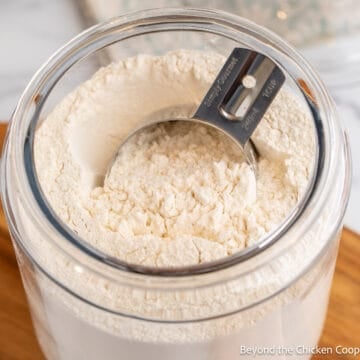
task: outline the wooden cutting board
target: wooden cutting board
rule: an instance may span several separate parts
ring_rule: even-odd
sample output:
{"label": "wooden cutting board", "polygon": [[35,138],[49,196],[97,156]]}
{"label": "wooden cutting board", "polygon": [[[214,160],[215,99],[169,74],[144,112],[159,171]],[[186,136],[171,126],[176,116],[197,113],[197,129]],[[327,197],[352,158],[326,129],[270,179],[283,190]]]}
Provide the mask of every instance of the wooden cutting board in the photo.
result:
{"label": "wooden cutting board", "polygon": [[[14,253],[9,236],[2,208],[0,208],[0,360],[40,360],[44,359],[36,340],[30,319],[29,312],[16,261]],[[343,232],[331,294],[329,309],[323,333],[319,346],[330,347],[334,348],[339,345],[351,347],[360,346],[360,236],[346,229]],[[338,359],[345,360],[355,360],[354,356],[346,355],[334,355],[314,356],[313,359],[326,360]],[[0,127],[0,146],[3,141],[6,128],[2,123]]]}

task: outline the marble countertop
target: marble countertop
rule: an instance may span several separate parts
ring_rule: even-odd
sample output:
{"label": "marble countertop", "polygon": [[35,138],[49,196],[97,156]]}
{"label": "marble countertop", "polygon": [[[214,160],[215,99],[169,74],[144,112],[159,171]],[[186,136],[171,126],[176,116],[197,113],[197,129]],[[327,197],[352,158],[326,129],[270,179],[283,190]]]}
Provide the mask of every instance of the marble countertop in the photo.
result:
{"label": "marble countertop", "polygon": [[[9,119],[16,103],[30,78],[39,67],[54,51],[84,28],[83,22],[77,7],[72,0],[1,0],[0,5],[0,42],[1,46],[0,67],[0,118],[4,121]],[[356,160],[360,152],[360,94],[360,84],[345,88],[332,88],[331,92],[337,105],[341,121],[348,131],[352,151],[353,163],[353,175],[352,192],[347,212],[345,218],[345,225],[360,233],[360,221],[356,220],[360,212],[360,161]]]}

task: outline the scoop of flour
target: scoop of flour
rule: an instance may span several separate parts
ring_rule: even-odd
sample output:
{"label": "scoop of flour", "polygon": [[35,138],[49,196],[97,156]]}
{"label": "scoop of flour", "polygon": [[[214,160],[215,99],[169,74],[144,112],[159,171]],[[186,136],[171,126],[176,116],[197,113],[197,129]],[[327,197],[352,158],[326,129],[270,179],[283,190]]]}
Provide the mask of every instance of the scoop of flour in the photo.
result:
{"label": "scoop of flour", "polygon": [[140,245],[145,237],[151,236],[154,243],[160,242],[160,255],[157,259],[148,252],[144,261],[152,264],[155,260],[157,265],[179,265],[183,262],[202,262],[220,256],[227,255],[231,248],[237,249],[245,246],[245,238],[238,230],[242,223],[235,227],[230,227],[233,218],[256,201],[256,180],[250,167],[244,162],[240,151],[227,140],[225,136],[209,128],[184,122],[178,122],[157,126],[130,139],[120,150],[103,187],[95,189],[92,193],[92,208],[96,207],[98,211],[94,213],[95,220],[99,215],[99,223],[104,213],[108,214],[107,227],[126,239],[135,239]]}
{"label": "scoop of flour", "polygon": [[[151,116],[165,114],[173,109],[173,115],[189,116],[200,102],[224,61],[220,55],[181,50],[158,57],[144,55],[128,59],[99,70],[91,79],[65,98],[44,121],[35,137],[35,159],[41,185],[56,213],[76,232],[93,246],[111,255],[133,263],[154,266],[177,266],[201,263],[217,259],[237,252],[256,242],[280,223],[297,203],[305,188],[310,175],[314,156],[313,130],[310,117],[287,91],[281,91],[266,114],[254,135],[253,139],[261,154],[259,161],[257,180],[236,147],[214,129],[191,123],[177,122],[152,128],[131,138],[122,148],[112,163],[119,146],[131,130],[146,122]],[[113,163],[107,179],[103,182],[107,167]]]}

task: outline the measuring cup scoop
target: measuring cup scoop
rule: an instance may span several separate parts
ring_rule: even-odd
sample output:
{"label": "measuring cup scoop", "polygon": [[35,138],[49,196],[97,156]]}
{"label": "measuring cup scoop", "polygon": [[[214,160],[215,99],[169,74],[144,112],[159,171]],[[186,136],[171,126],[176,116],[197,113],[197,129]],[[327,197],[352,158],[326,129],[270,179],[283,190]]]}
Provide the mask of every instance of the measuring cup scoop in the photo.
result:
{"label": "measuring cup scoop", "polygon": [[[190,121],[210,126],[222,132],[237,143],[245,159],[257,176],[257,153],[254,145],[251,140],[251,136],[260,122],[285,80],[285,76],[279,67],[269,58],[264,55],[248,49],[240,48],[235,48],[226,61],[192,118],[156,120],[136,130],[127,137],[120,147],[136,134],[143,131],[156,124],[173,121]],[[106,172],[107,178],[115,158]]]}

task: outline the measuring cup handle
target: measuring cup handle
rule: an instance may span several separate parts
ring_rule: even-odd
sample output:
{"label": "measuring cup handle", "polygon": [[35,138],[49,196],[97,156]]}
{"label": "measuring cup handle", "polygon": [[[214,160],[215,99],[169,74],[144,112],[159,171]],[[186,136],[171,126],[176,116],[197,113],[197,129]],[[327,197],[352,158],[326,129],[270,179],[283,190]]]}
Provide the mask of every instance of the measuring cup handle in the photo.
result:
{"label": "measuring cup handle", "polygon": [[[270,59],[264,55],[248,49],[239,48],[235,48],[230,55],[195,113],[194,118],[208,122],[213,125],[222,129],[238,141],[244,148],[260,121],[281,87],[285,80],[285,76],[279,67]],[[245,76],[249,76],[253,79],[254,85],[250,87],[244,86],[243,81]],[[245,104],[247,107],[241,117],[236,114],[237,110]]]}

